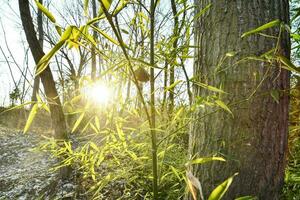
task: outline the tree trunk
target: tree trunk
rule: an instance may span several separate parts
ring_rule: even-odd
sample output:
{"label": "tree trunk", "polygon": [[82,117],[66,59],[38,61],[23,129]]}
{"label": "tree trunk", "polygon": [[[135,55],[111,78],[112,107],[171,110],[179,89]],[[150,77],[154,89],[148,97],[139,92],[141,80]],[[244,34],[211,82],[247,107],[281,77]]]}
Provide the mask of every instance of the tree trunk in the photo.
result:
{"label": "tree trunk", "polygon": [[[44,87],[45,93],[49,102],[49,105],[51,112],[52,125],[54,129],[56,138],[59,139],[64,139],[67,137],[66,132],[66,127],[64,115],[59,97],[57,91],[55,87],[55,83],[49,65],[40,75],[40,77]],[[36,64],[38,63],[41,58],[45,55],[36,36],[36,34],[30,13],[29,4],[28,0],[19,0],[19,6],[22,23],[28,43]]]}
{"label": "tree trunk", "polygon": [[[38,26],[38,33],[39,39],[38,37],[39,43],[42,49],[43,49],[44,32],[43,27],[43,15],[41,10],[39,8],[38,10],[37,18]],[[40,78],[39,76],[35,76],[34,80],[33,89],[31,100],[33,101],[37,101],[37,97],[36,96],[38,93],[39,92]],[[39,0],[39,3],[43,4],[43,0]]]}
{"label": "tree trunk", "polygon": [[[96,79],[96,53],[95,48],[92,44],[91,51],[91,59],[92,63],[91,74],[91,79],[94,80]],[[92,0],[92,6],[93,18],[97,17],[96,2],[95,0]],[[93,36],[94,40],[97,40],[97,34],[95,30],[93,30]]]}
{"label": "tree trunk", "polygon": [[[177,58],[177,54],[178,38],[177,39],[179,30],[178,31],[179,21],[177,14],[177,11],[176,4],[175,0],[171,0],[171,4],[172,12],[174,18],[173,37],[175,37],[172,47],[173,47],[172,52],[172,58],[170,65],[170,79],[169,77],[170,82],[169,85],[170,85],[174,84],[175,80],[175,66]],[[169,113],[170,115],[173,113],[174,107],[174,94],[175,88],[171,88],[169,92]]]}
{"label": "tree trunk", "polygon": [[[67,132],[64,114],[62,109],[60,100],[57,91],[55,87],[55,82],[53,78],[50,66],[48,66],[40,75],[41,81],[44,87],[45,92],[49,105],[51,113],[52,126],[55,132],[55,139],[67,139]],[[25,33],[27,41],[29,44],[30,49],[34,58],[35,63],[37,64],[41,58],[45,55],[36,36],[36,34],[30,12],[29,4],[28,0],[19,0],[19,5],[20,15],[22,23]],[[62,168],[60,172],[61,178],[64,180],[68,178],[70,174],[70,168]]]}
{"label": "tree trunk", "polygon": [[[236,63],[236,61],[247,56],[258,56],[276,47],[277,40],[258,35],[252,35],[242,40],[241,35],[246,32],[273,20],[279,19],[289,25],[289,0],[271,0],[257,1],[237,0],[233,1],[217,0],[197,0],[196,4],[199,10],[211,2],[212,6],[203,18],[199,19],[195,24],[195,45],[200,47],[195,52],[194,74],[197,81],[218,87],[229,93],[220,95],[221,100],[229,105],[234,117],[224,111],[212,112],[218,108],[207,106],[198,110],[194,116],[196,122],[191,125],[190,136],[190,155],[198,157],[221,155],[226,158],[227,162],[214,162],[200,166],[194,165],[192,171],[195,176],[201,181],[206,199],[213,188],[235,173],[239,172],[224,199],[233,199],[238,196],[249,195],[256,196],[260,199],[278,199],[284,180],[284,170],[286,159],[288,124],[288,94],[281,91],[289,89],[289,72],[280,68],[280,64],[275,62],[271,64],[252,60]],[[279,46],[279,53],[289,58],[290,50],[290,44],[288,34],[284,33],[280,39]],[[216,68],[225,54],[233,51],[237,53],[234,58],[227,58],[219,69],[225,69],[221,72],[216,73]],[[214,93],[194,85],[194,95],[204,97]],[[265,33],[275,36],[279,35],[279,27],[267,30]],[[279,91],[278,103],[270,96],[271,91]],[[252,99],[246,100],[255,89],[257,89]],[[244,99],[243,103],[236,103]],[[207,114],[205,118],[200,117]]]}

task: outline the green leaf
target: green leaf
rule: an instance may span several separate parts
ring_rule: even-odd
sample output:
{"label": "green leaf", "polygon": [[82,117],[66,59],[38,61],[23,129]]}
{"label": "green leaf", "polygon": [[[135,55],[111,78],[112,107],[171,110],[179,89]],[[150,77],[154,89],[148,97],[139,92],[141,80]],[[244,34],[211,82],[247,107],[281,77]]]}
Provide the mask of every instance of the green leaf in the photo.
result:
{"label": "green leaf", "polygon": [[236,55],[238,53],[234,51],[230,51],[232,52],[227,52],[226,55],[228,57],[232,57]]}
{"label": "green leaf", "polygon": [[208,199],[209,200],[220,200],[224,195],[228,189],[232,182],[234,177],[239,174],[237,173],[234,174],[234,175],[229,178],[221,184],[214,189],[210,195]]}
{"label": "green leaf", "polygon": [[179,120],[180,115],[183,113],[184,109],[184,107],[181,107],[175,114],[172,120],[173,121],[175,122],[178,118]]}
{"label": "green leaf", "polygon": [[100,121],[98,117],[96,115],[95,117],[94,121],[95,119],[95,124],[97,129],[100,130]]}
{"label": "green leaf", "polygon": [[99,152],[100,150],[97,145],[93,142],[90,142],[90,146],[95,150]]}
{"label": "green leaf", "polygon": [[86,17],[88,14],[88,8],[89,0],[84,0],[84,13]]}
{"label": "green leaf", "polygon": [[270,95],[271,93],[272,98],[275,100],[278,105],[279,103],[279,91],[277,90],[271,90]]}
{"label": "green leaf", "polygon": [[80,124],[83,119],[84,115],[85,117],[85,112],[83,112],[76,121],[73,127],[71,132],[73,133],[77,128]]}
{"label": "green leaf", "polygon": [[208,4],[208,5],[195,15],[192,21],[194,21],[204,14],[205,13],[211,8],[212,4]]}
{"label": "green leaf", "polygon": [[281,67],[295,73],[300,73],[300,71],[299,67],[296,67],[290,60],[285,57],[280,55],[281,56],[277,56],[282,64],[285,64],[282,66]]}
{"label": "green leaf", "polygon": [[116,125],[117,132],[118,136],[121,141],[125,141],[125,135],[123,131],[119,125]]}
{"label": "green leaf", "polygon": [[177,169],[172,166],[170,166],[171,169],[173,173],[178,179],[180,182],[181,180],[181,178],[179,174]]}
{"label": "green leaf", "polygon": [[239,197],[234,200],[256,200],[257,198],[256,197],[248,196],[242,196],[244,197]]}
{"label": "green leaf", "polygon": [[122,32],[126,34],[130,34],[129,33],[127,30],[123,29],[121,29],[121,33]]}
{"label": "green leaf", "polygon": [[86,26],[89,26],[99,21],[100,20],[105,18],[105,16],[99,16],[101,17],[96,17],[90,20],[86,23]]}
{"label": "green leaf", "polygon": [[101,4],[98,15],[100,16],[104,13],[102,7],[102,3],[107,11],[108,11],[111,5],[112,1],[113,0],[99,0],[101,1],[100,4]]}
{"label": "green leaf", "polygon": [[49,113],[51,112],[49,108],[46,103],[42,103],[41,106],[41,107]]}
{"label": "green leaf", "polygon": [[226,92],[220,89],[213,86],[208,85],[203,83],[192,81],[193,83],[203,88],[210,90],[210,91],[222,93],[226,93]]}
{"label": "green leaf", "polygon": [[222,108],[228,112],[233,115],[233,114],[229,108],[224,102],[220,100],[216,100],[215,103]]}
{"label": "green leaf", "polygon": [[104,32],[98,28],[92,25],[91,26],[94,30],[100,34],[113,43],[117,45],[119,45],[119,42],[114,39]]}
{"label": "green leaf", "polygon": [[64,144],[67,150],[72,154],[73,152],[71,144],[71,142],[68,142],[64,141]]}
{"label": "green leaf", "polygon": [[241,38],[243,38],[252,34],[254,34],[262,31],[273,27],[278,25],[282,22],[281,21],[277,19],[277,20],[272,21],[261,26],[257,28],[250,31],[246,32],[243,34],[242,34]]}
{"label": "green leaf", "polygon": [[165,91],[167,91],[171,90],[177,86],[181,81],[182,83],[182,80],[179,80],[175,82],[174,83],[167,87],[166,87]]}
{"label": "green leaf", "polygon": [[191,164],[202,164],[207,162],[216,161],[220,161],[224,162],[226,161],[225,159],[221,157],[216,157],[215,156],[211,157],[201,158],[195,159],[189,162]]}
{"label": "green leaf", "polygon": [[45,70],[49,63],[51,58],[55,55],[58,50],[64,45],[66,41],[70,36],[72,32],[73,27],[71,26],[69,26],[62,35],[60,41],[52,48],[48,54],[44,55],[38,63],[37,65],[36,76],[37,76]]}
{"label": "green leaf", "polygon": [[56,25],[55,24],[55,28],[58,34],[61,35],[62,35],[62,28],[60,26]]}
{"label": "green leaf", "polygon": [[28,131],[37,113],[38,109],[38,104],[34,104],[31,110],[27,120],[26,123],[26,124],[23,131],[25,133]]}
{"label": "green leaf", "polygon": [[90,127],[96,132],[94,133],[99,133],[99,130],[92,124],[94,123],[89,123]]}
{"label": "green leaf", "polygon": [[134,161],[137,160],[138,160],[138,156],[132,151],[126,150],[126,154],[127,152],[128,154]]}
{"label": "green leaf", "polygon": [[113,16],[116,15],[124,9],[129,2],[130,1],[121,0],[121,2],[118,6],[113,12]]}
{"label": "green leaf", "polygon": [[48,17],[51,22],[56,23],[56,19],[55,18],[49,10],[40,3],[39,2],[38,0],[35,0],[35,2],[40,10]]}
{"label": "green leaf", "polygon": [[31,101],[29,102],[23,103],[23,104],[12,107],[1,112],[0,114],[6,113],[6,112],[17,109],[25,107],[27,105],[37,103],[33,101]]}

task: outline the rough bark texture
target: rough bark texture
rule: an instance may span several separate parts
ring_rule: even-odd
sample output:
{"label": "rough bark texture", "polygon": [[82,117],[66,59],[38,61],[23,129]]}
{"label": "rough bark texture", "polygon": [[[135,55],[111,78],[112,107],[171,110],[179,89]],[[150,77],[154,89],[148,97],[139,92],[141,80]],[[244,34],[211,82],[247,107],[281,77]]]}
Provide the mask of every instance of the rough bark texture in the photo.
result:
{"label": "rough bark texture", "polygon": [[[43,15],[41,10],[39,8],[38,10],[37,18],[38,26],[38,32],[39,38],[38,38],[41,48],[42,50],[43,48],[44,33],[43,26]],[[37,97],[36,96],[38,93],[39,92],[40,78],[39,76],[35,76],[34,80],[33,89],[31,100],[33,101],[37,101]],[[39,0],[39,3],[43,4],[43,0]]]}
{"label": "rough bark texture", "polygon": [[[58,139],[64,139],[67,137],[66,132],[66,127],[64,115],[61,105],[60,99],[59,99],[57,91],[55,87],[55,83],[49,65],[40,75],[41,80],[44,87],[45,93],[48,99],[49,103],[50,110],[51,112],[52,126],[55,132],[55,137]],[[37,38],[32,19],[30,12],[29,4],[28,0],[19,0],[19,7],[22,23],[29,46],[35,61],[37,64],[41,58],[45,55],[43,51]]]}
{"label": "rough bark texture", "polygon": [[[206,14],[195,23],[195,45],[199,46],[195,53],[194,73],[197,81],[219,87],[230,94],[222,94],[221,99],[231,107],[234,117],[223,111],[208,114],[216,109],[211,107],[199,108],[194,117],[197,121],[191,125],[190,138],[190,156],[203,157],[222,154],[228,162],[223,163],[218,161],[200,166],[193,166],[192,172],[202,183],[206,198],[215,187],[236,172],[239,172],[225,197],[230,200],[243,195],[251,195],[256,196],[260,199],[279,199],[279,193],[283,185],[285,161],[287,145],[288,121],[288,106],[289,100],[286,93],[280,92],[278,103],[270,95],[272,90],[282,91],[289,88],[289,72],[280,68],[280,63],[271,64],[250,60],[233,65],[238,60],[247,56],[258,56],[276,47],[276,39],[255,35],[242,39],[241,35],[246,32],[273,20],[278,19],[288,23],[289,19],[289,0],[262,0],[258,1],[246,0],[195,0],[198,11],[212,2],[212,6]],[[281,38],[279,43],[280,49],[279,53],[289,58],[290,41],[286,32]],[[213,94],[207,90],[194,85],[194,95],[204,97]],[[217,66],[226,53],[232,51],[238,52],[235,57],[226,59],[222,66]],[[271,35],[278,36],[279,28],[274,28],[264,32]],[[252,99],[238,103],[241,100],[245,100],[258,87]],[[215,72],[223,69],[222,73]],[[200,117],[207,114],[205,118]]]}

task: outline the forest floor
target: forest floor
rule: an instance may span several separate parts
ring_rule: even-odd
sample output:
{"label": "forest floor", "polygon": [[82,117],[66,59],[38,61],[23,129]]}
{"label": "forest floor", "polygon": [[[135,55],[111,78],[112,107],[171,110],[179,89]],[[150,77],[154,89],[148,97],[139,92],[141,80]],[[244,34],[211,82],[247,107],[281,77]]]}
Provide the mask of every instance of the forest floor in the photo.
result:
{"label": "forest floor", "polygon": [[[47,191],[49,191],[49,186],[56,182],[57,174],[52,172],[49,170],[55,161],[43,152],[38,152],[33,150],[42,138],[36,134],[24,134],[20,131],[14,130],[8,128],[0,127],[0,142],[1,140],[0,150],[0,199],[32,199],[34,196],[35,200],[39,198],[44,199],[47,195]],[[42,193],[45,196],[41,196]]]}
{"label": "forest floor", "polygon": [[[51,137],[51,131],[49,131],[49,123],[51,124],[49,117],[43,116],[34,123],[31,132],[24,134],[20,129],[24,128],[26,112],[13,112],[2,115],[0,107],[0,200],[13,199],[25,200],[38,199],[60,199],[64,196],[75,195],[71,193],[76,192],[76,182],[72,183],[66,183],[62,184],[59,182],[58,173],[49,170],[58,162],[48,154],[44,152],[33,150],[44,140],[41,133]],[[293,200],[300,199],[299,171],[300,167],[299,163],[300,157],[300,142],[298,139],[293,146],[292,152],[293,156],[290,157],[290,161],[286,172],[287,176],[282,199]],[[79,199],[85,199],[82,195]]]}

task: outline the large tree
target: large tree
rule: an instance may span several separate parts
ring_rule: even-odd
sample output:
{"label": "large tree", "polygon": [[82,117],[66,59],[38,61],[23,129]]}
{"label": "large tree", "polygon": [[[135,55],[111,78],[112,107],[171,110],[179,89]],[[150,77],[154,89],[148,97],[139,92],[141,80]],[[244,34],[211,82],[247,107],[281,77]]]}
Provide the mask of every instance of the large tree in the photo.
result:
{"label": "large tree", "polygon": [[[45,93],[49,102],[49,105],[51,113],[52,125],[54,129],[56,138],[59,139],[66,139],[66,132],[67,132],[64,114],[62,109],[61,104],[55,85],[55,82],[49,65],[40,75],[41,80],[44,87]],[[36,65],[45,54],[43,51],[39,41],[37,38],[32,19],[30,12],[29,4],[28,0],[19,0],[19,5],[20,15],[28,44],[32,53]]]}
{"label": "large tree", "polygon": [[[207,106],[198,110],[194,116],[195,122],[191,125],[190,136],[190,154],[197,157],[210,156],[218,154],[224,156],[228,162],[216,162],[199,166],[195,165],[192,170],[195,176],[201,181],[206,197],[211,190],[235,172],[239,172],[225,198],[230,199],[244,195],[251,195],[256,196],[260,199],[278,199],[284,180],[284,172],[287,144],[288,122],[288,96],[285,92],[289,87],[289,72],[281,68],[281,64],[275,61],[271,62],[266,62],[250,59],[236,62],[248,56],[258,56],[278,46],[274,55],[282,55],[289,58],[290,50],[290,44],[288,34],[283,31],[277,44],[277,39],[256,34],[245,38],[240,38],[243,33],[274,20],[278,19],[287,24],[289,20],[289,0],[263,0],[259,1],[245,0],[195,0],[198,11],[211,3],[211,7],[205,16],[195,22],[195,43],[198,47],[195,52],[194,75],[196,81],[222,88],[227,94],[218,94],[222,101],[228,104],[232,112],[233,116],[224,111],[215,112],[216,108]],[[194,85],[194,96],[206,97],[214,93]],[[274,36],[279,36],[279,26],[266,30],[264,33]],[[224,60],[227,52],[235,52],[236,56],[230,57],[233,53],[227,54],[228,57]]]}
{"label": "large tree", "polygon": [[[55,86],[55,82],[49,65],[43,72],[39,75],[44,88],[45,93],[48,101],[51,113],[52,127],[54,130],[56,139],[67,139],[67,131],[65,119],[63,111],[59,97]],[[30,13],[29,2],[28,0],[19,0],[19,7],[20,15],[22,23],[25,33],[27,41],[35,62],[37,64],[40,60],[45,54],[38,39],[37,38],[33,23],[33,21]],[[68,179],[70,172],[70,168],[62,168],[60,174],[63,179]]]}

